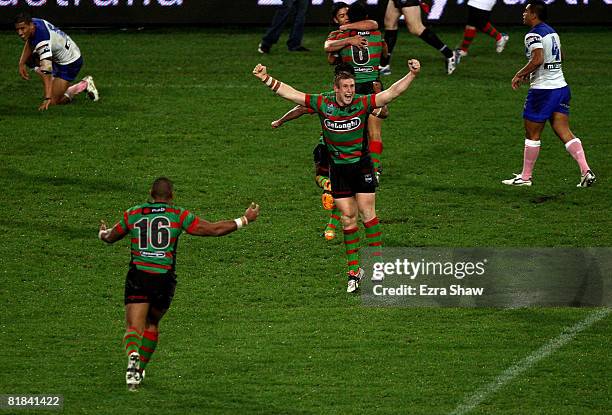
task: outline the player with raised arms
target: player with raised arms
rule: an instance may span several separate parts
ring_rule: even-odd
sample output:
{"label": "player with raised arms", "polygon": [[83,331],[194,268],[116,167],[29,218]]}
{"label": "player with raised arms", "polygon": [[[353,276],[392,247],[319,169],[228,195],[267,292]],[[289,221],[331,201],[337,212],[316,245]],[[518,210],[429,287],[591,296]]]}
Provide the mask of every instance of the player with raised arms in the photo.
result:
{"label": "player with raised arms", "polygon": [[168,178],[160,177],[154,181],[150,193],[152,201],[132,207],[125,211],[120,221],[109,230],[103,220],[100,225],[99,238],[110,245],[129,235],[131,244],[131,260],[125,283],[125,306],[126,328],[123,343],[128,359],[126,382],[129,390],[133,391],[137,389],[145,375],[145,368],[157,346],[160,321],[170,307],[175,292],[176,280],[175,268],[178,239],[183,231],[196,236],[223,236],[241,228],[256,220],[259,214],[259,206],[253,203],[240,218],[211,223],[198,217],[186,209],[173,205],[173,184]]}
{"label": "player with raised arms", "polygon": [[370,111],[386,105],[401,95],[410,85],[420,71],[420,62],[413,59],[408,61],[409,72],[385,91],[376,94],[364,95],[355,95],[355,76],[345,72],[338,73],[334,80],[334,94],[329,96],[322,94],[306,94],[270,76],[265,66],[258,64],[252,71],[254,75],[281,97],[316,111],[319,116],[330,159],[330,176],[332,193],[336,204],[342,213],[342,220],[348,268],[348,279],[347,292],[353,292],[357,290],[364,273],[359,264],[358,214],[364,223],[368,245],[374,248],[373,256],[381,255],[382,244],[380,227],[375,208],[376,177],[374,173],[371,158],[368,151],[366,121]]}

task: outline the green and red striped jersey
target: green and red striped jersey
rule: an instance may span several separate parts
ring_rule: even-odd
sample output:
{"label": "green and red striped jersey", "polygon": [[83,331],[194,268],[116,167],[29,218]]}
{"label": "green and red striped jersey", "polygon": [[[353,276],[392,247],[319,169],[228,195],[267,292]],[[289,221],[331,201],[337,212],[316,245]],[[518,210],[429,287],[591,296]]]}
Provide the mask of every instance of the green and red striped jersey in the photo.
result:
{"label": "green and red striped jersey", "polygon": [[377,30],[367,31],[354,30],[346,31],[337,30],[330,33],[328,36],[329,41],[344,39],[358,35],[366,38],[368,42],[367,46],[363,48],[359,48],[356,46],[347,46],[343,48],[338,52],[343,62],[346,62],[352,65],[355,71],[355,77],[356,83],[370,82],[379,79],[380,62],[383,49],[383,40],[381,32]]}
{"label": "green and red striped jersey", "polygon": [[129,235],[131,239],[131,264],[140,270],[151,273],[162,273],[173,271],[176,263],[176,253],[179,235],[184,231],[191,233],[199,223],[199,218],[187,210],[176,206],[163,203],[146,203],[132,207],[125,211],[122,218],[117,224],[117,230],[123,235]]}
{"label": "green and red striped jersey", "polygon": [[366,121],[369,114],[376,106],[376,94],[366,95],[356,95],[350,105],[342,107],[337,104],[334,94],[325,93],[316,95],[306,94],[305,106],[315,111],[319,116],[325,141],[332,161],[336,164],[349,164],[358,162],[362,156],[367,155],[367,130]]}

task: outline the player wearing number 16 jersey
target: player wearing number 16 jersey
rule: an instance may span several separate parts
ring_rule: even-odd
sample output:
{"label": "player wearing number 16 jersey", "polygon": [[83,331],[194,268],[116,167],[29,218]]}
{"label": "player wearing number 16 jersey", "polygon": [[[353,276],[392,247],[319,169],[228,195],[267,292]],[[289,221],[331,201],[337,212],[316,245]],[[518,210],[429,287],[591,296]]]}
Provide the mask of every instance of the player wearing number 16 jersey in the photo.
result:
{"label": "player wearing number 16 jersey", "polygon": [[580,139],[573,134],[569,126],[570,98],[570,90],[564,78],[562,68],[562,54],[560,38],[554,29],[545,23],[547,16],[546,4],[541,0],[531,0],[527,5],[523,14],[523,22],[532,29],[525,36],[526,54],[529,62],[517,72],[511,82],[512,88],[517,90],[522,82],[530,81],[530,87],[525,104],[523,114],[526,136],[524,150],[523,171],[509,179],[501,181],[504,184],[514,186],[532,186],[532,172],[539,153],[541,134],[548,120],[555,133],[564,144],[566,149],[580,166],[581,177],[578,187],[590,187],[595,181],[595,176],[587,163],[585,153]]}
{"label": "player wearing number 16 jersey", "polygon": [[259,213],[259,206],[252,204],[241,218],[211,223],[199,218],[187,210],[172,204],[173,190],[171,181],[162,177],[154,181],[151,191],[152,202],[136,206],[126,210],[118,223],[110,230],[102,221],[98,237],[106,243],[113,243],[129,235],[131,242],[131,256],[130,265],[125,284],[126,331],[123,342],[128,358],[128,366],[126,374],[126,382],[130,390],[136,390],[144,376],[144,370],[157,345],[160,321],[169,308],[173,298],[176,284],[175,268],[178,239],[183,231],[195,236],[220,236],[228,234],[256,220]]}

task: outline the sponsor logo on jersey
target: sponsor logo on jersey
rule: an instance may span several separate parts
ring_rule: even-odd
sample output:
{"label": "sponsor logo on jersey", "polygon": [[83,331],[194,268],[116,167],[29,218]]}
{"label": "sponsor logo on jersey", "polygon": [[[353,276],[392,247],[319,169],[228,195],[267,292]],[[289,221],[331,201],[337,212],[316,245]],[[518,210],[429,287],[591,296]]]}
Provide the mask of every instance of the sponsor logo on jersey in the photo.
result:
{"label": "sponsor logo on jersey", "polygon": [[326,129],[337,132],[346,132],[354,130],[361,126],[361,121],[359,117],[356,117],[348,120],[334,121],[326,119],[324,122]]}
{"label": "sponsor logo on jersey", "polygon": [[142,209],[142,214],[145,215],[158,213],[162,213],[166,211],[166,208],[164,207],[160,207],[152,208],[146,207]]}
{"label": "sponsor logo on jersey", "polygon": [[165,253],[160,251],[161,252],[156,252],[140,251],[140,255],[143,257],[156,258],[161,258],[165,257]]}
{"label": "sponsor logo on jersey", "polygon": [[529,47],[534,44],[537,43],[541,43],[541,37],[538,35],[533,35],[535,36],[530,36],[526,38],[526,46]]}
{"label": "sponsor logo on jersey", "polygon": [[544,68],[547,69],[552,70],[557,69],[561,69],[562,65],[562,63],[560,62],[551,62],[553,63],[548,63],[544,64]]}
{"label": "sponsor logo on jersey", "polygon": [[355,73],[367,73],[375,71],[373,70],[375,69],[371,66],[367,66],[365,67],[358,67],[354,68]]}
{"label": "sponsor logo on jersey", "polygon": [[364,36],[369,36],[371,34],[370,31],[357,31],[357,35]]}

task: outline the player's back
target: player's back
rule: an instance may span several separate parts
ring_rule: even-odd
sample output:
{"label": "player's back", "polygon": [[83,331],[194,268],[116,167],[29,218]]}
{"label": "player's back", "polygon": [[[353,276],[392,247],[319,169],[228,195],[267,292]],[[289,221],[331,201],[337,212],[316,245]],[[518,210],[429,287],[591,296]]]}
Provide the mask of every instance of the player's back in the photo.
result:
{"label": "player's back", "polygon": [[81,57],[80,49],[67,34],[49,22],[43,19],[33,18],[32,21],[36,27],[34,38],[30,41],[33,48],[38,54],[40,59],[50,59],[54,62],[61,65],[66,65],[74,62]]}
{"label": "player's back", "polygon": [[339,39],[346,37],[361,36],[367,39],[368,43],[366,47],[348,46],[339,51],[343,61],[352,65],[355,71],[355,79],[356,83],[370,82],[379,79],[380,61],[383,49],[383,40],[381,32],[377,30],[368,31],[356,30],[349,30],[351,31],[338,32],[337,37]]}
{"label": "player's back", "polygon": [[131,264],[141,270],[152,273],[162,273],[174,270],[176,259],[176,251],[179,237],[183,230],[189,231],[191,226],[197,224],[197,218],[187,210],[176,206],[158,202],[159,203],[147,203],[135,206],[125,211],[122,219],[119,223],[122,231],[129,234],[131,245]]}
{"label": "player's back", "polygon": [[532,53],[535,48],[543,48],[543,63],[530,75],[530,87],[536,89],[552,89],[561,88],[567,85],[562,70],[562,53],[560,37],[553,28],[544,23],[540,23],[532,28],[525,36],[526,55],[529,60]]}

